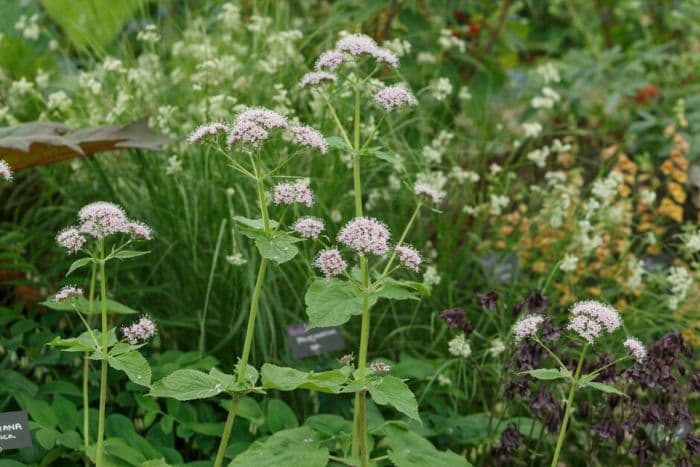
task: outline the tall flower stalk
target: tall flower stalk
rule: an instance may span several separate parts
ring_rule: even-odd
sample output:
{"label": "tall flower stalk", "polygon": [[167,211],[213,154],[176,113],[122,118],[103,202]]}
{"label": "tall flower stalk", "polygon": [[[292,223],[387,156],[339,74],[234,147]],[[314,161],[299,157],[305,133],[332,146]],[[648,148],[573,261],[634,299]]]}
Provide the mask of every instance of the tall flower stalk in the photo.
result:
{"label": "tall flower stalk", "polygon": [[[132,353],[136,352],[138,341],[150,338],[155,331],[155,326],[146,318],[149,325],[144,329],[137,330],[135,337],[129,338],[125,333],[128,343],[117,341],[116,330],[109,328],[106,263],[111,260],[121,260],[139,256],[145,253],[126,249],[136,240],[146,240],[152,237],[151,229],[144,224],[129,219],[120,206],[106,202],[96,202],[83,207],[78,214],[79,224],[60,232],[55,240],[71,254],[84,253],[84,257],[77,260],[70,266],[69,273],[91,264],[89,296],[86,309],[80,310],[73,304],[85,327],[94,346],[76,339],[54,339],[53,345],[83,351],[83,443],[87,454],[90,447],[89,430],[89,372],[91,359],[101,360],[100,377],[100,391],[98,413],[98,432],[95,450],[95,464],[100,467],[104,464],[104,441],[108,379],[108,367],[112,365],[123,371],[138,384],[150,386],[150,369],[143,358]],[[100,320],[101,330],[98,339],[91,327],[98,277],[100,288]],[[53,298],[57,302],[82,296],[82,290],[72,287],[65,287]],[[129,357],[131,365],[138,360],[139,370],[126,369],[122,362]],[[110,349],[119,345],[119,353],[112,353]],[[107,251],[108,240],[112,250]],[[81,313],[86,313],[86,319]]]}
{"label": "tall flower stalk", "polygon": [[[372,153],[370,147],[378,127],[382,124],[388,112],[403,106],[413,106],[417,102],[405,85],[386,86],[374,94],[374,101],[386,110],[381,119],[363,143],[361,134],[363,93],[367,91],[368,83],[384,63],[392,68],[398,67],[398,58],[391,52],[379,46],[370,37],[360,34],[346,35],[338,41],[334,50],[324,52],[316,61],[315,70],[304,76],[300,83],[300,87],[317,86],[333,86],[337,83],[348,83],[351,87],[353,99],[352,109],[352,140],[338,115],[336,108],[329,100],[327,104],[334,122],[352,157],[352,164],[355,220],[347,224],[346,229],[355,228],[357,235],[380,236],[370,241],[387,241],[378,234],[379,230],[372,219],[365,218],[363,210],[362,158]],[[366,467],[369,463],[369,455],[366,422],[366,399],[368,388],[367,360],[371,325],[371,308],[377,298],[377,290],[382,288],[384,280],[390,272],[397,251],[393,251],[378,281],[371,282],[371,269],[367,252],[344,240],[342,231],[338,239],[359,253],[359,278],[355,285],[361,296],[361,326],[356,378],[361,388],[355,393],[353,419],[352,457]],[[334,266],[343,260],[336,249],[327,249],[320,253],[315,264],[329,277],[340,274]],[[403,241],[416,218],[421,206],[420,201],[397,244],[402,253],[418,257],[416,251],[403,245]],[[371,59],[376,65],[363,76],[359,76],[367,59]],[[370,251],[379,256],[384,256],[387,251]],[[328,263],[331,256],[336,260],[333,264]],[[349,71],[342,75],[343,68]]]}
{"label": "tall flower stalk", "polygon": [[[280,263],[290,260],[299,250],[292,244],[302,240],[280,230],[280,222],[270,220],[269,216],[266,186],[271,177],[292,161],[301,151],[296,151],[277,165],[268,169],[263,158],[263,143],[271,136],[270,131],[279,130],[290,132],[297,144],[318,150],[322,154],[326,152],[326,143],[320,133],[310,127],[291,125],[283,116],[265,108],[251,108],[241,113],[231,127],[217,122],[200,126],[190,137],[191,143],[199,143],[206,139],[216,139],[227,134],[228,151],[216,146],[228,159],[232,168],[253,181],[256,189],[260,219],[235,218],[241,225],[241,231],[255,242],[261,254],[256,281],[251,300],[242,352],[236,368],[236,390],[230,390],[231,402],[214,463],[215,467],[219,467],[223,464],[237,412],[240,397],[247,390],[253,390],[258,370],[248,368],[255,330],[255,325],[269,261]],[[278,205],[301,204],[308,207],[313,205],[313,196],[311,191],[303,182],[278,184],[274,187],[273,202]],[[317,236],[319,232],[309,232],[307,228],[296,226],[309,226],[308,218],[300,218],[293,229],[305,237]],[[239,148],[241,154],[247,156],[248,162],[233,156],[233,150]]]}

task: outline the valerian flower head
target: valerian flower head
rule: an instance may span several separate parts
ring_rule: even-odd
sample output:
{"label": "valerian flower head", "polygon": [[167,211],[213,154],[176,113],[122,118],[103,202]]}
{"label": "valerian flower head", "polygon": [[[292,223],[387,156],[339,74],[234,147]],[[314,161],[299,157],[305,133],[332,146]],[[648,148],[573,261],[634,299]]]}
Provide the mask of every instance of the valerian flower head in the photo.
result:
{"label": "valerian flower head", "polygon": [[374,96],[375,101],[385,108],[387,111],[391,111],[399,107],[406,106],[408,107],[416,105],[417,101],[411,92],[402,83],[397,85],[389,86],[377,92]]}
{"label": "valerian flower head", "polygon": [[70,227],[65,229],[58,234],[56,238],[57,243],[61,246],[65,248],[71,254],[77,253],[87,241],[86,239],[80,232],[76,227]]}
{"label": "valerian flower head", "polygon": [[122,327],[122,332],[124,336],[131,345],[135,345],[154,336],[156,332],[156,327],[152,320],[147,316],[142,316],[138,321],[128,326]]}
{"label": "valerian flower head", "polygon": [[200,142],[209,137],[227,133],[231,130],[226,124],[218,122],[211,122],[213,123],[202,124],[189,136],[188,141],[192,144],[200,143]]}
{"label": "valerian flower head", "polygon": [[574,331],[587,341],[592,344],[601,334],[603,330],[611,334],[621,326],[621,319],[618,312],[611,306],[592,300],[586,300],[574,304],[571,310],[571,317],[567,329]]}
{"label": "valerian flower head", "polygon": [[8,163],[4,160],[0,160],[0,178],[4,179],[6,181],[12,181],[13,175],[11,168]]}
{"label": "valerian flower head", "polygon": [[339,275],[347,269],[348,265],[346,261],[342,257],[339,251],[334,248],[329,248],[320,251],[314,261],[314,265],[328,278]]}
{"label": "valerian flower head", "polygon": [[426,196],[436,205],[440,203],[445,195],[444,191],[438,189],[432,186],[425,183],[416,183],[414,186],[414,193],[419,196]]}
{"label": "valerian flower head", "polygon": [[418,273],[420,265],[422,262],[422,258],[420,254],[416,249],[409,245],[401,244],[395,248],[396,254],[400,261],[402,265]]}
{"label": "valerian flower head", "polygon": [[288,123],[285,117],[269,109],[260,107],[258,108],[250,108],[239,114],[230,130],[227,140],[228,145],[232,146],[239,142],[245,143],[257,147],[268,138],[270,130],[288,128]]}
{"label": "valerian flower head", "polygon": [[324,223],[321,219],[314,217],[308,216],[299,218],[292,227],[293,230],[298,233],[305,238],[317,238],[324,229]]}
{"label": "valerian flower head", "polygon": [[384,362],[380,361],[376,361],[371,364],[370,367],[371,370],[374,374],[381,375],[389,373],[391,369],[390,365],[389,365]]}
{"label": "valerian flower head", "polygon": [[333,50],[331,51],[326,51],[321,54],[317,60],[315,64],[315,68],[317,71],[321,71],[324,69],[334,70],[344,62],[347,60],[346,54]]}
{"label": "valerian flower head", "polygon": [[78,213],[78,217],[81,222],[79,229],[81,233],[90,235],[97,238],[101,238],[118,233],[129,233],[129,227],[131,222],[127,217],[123,209],[114,203],[100,201],[91,203],[83,207]]}
{"label": "valerian flower head", "polygon": [[283,204],[288,204],[299,203],[310,207],[314,204],[313,193],[307,185],[301,182],[294,183],[282,183],[275,186],[273,190],[273,202],[278,205]]}
{"label": "valerian flower head", "polygon": [[623,345],[631,354],[635,360],[639,363],[643,363],[647,356],[647,351],[645,347],[641,342],[641,341],[633,337],[629,337],[624,341]]}
{"label": "valerian flower head", "polygon": [[527,316],[519,321],[515,326],[513,331],[516,342],[519,342],[528,337],[534,336],[544,321],[543,315],[533,314]]}
{"label": "valerian flower head", "polygon": [[305,74],[301,79],[299,83],[299,87],[303,88],[311,86],[316,86],[322,84],[331,83],[335,83],[337,79],[336,75],[328,72],[322,71],[314,71]]}
{"label": "valerian flower head", "polygon": [[[399,63],[398,57],[390,51],[382,47],[378,46],[376,42],[370,37],[363,34],[351,34],[340,39],[336,44],[336,51],[348,54],[354,57],[357,57],[364,54],[372,56],[377,62],[384,63],[393,68],[397,68]],[[328,56],[325,60],[328,61]]]}
{"label": "valerian flower head", "polygon": [[360,255],[363,256],[368,253],[378,256],[383,256],[389,251],[389,245],[390,233],[387,227],[377,219],[364,217],[358,217],[348,222],[342,229],[338,235],[337,240],[341,243],[354,250]]}
{"label": "valerian flower head", "polygon": [[153,237],[153,233],[151,228],[145,224],[141,222],[135,221],[131,221],[127,227],[128,232],[135,237],[139,239],[146,240],[151,240]]}
{"label": "valerian flower head", "polygon": [[294,135],[296,141],[301,145],[316,149],[322,154],[327,153],[327,145],[325,140],[321,133],[309,126],[294,126],[289,129]]}
{"label": "valerian flower head", "polygon": [[62,288],[54,295],[53,299],[55,302],[59,302],[73,298],[83,297],[83,289],[77,287],[72,285],[70,285]]}

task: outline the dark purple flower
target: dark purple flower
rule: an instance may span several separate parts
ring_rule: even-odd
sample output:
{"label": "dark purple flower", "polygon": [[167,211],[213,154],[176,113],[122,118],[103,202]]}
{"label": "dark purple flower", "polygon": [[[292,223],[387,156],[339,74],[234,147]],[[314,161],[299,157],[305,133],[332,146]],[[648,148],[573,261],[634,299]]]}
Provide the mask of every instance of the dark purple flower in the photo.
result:
{"label": "dark purple flower", "polygon": [[700,438],[692,433],[689,433],[685,439],[685,444],[688,451],[692,456],[700,456]]}
{"label": "dark purple flower", "polygon": [[462,331],[469,335],[473,330],[473,326],[471,322],[465,314],[463,308],[450,308],[442,311],[440,316],[447,324],[448,328]]}
{"label": "dark purple flower", "polygon": [[492,311],[496,310],[497,306],[497,302],[499,297],[498,293],[494,290],[493,290],[483,295],[478,295],[478,299],[481,305],[484,309],[488,311]]}
{"label": "dark purple flower", "polygon": [[513,306],[513,314],[517,315],[524,311],[527,313],[542,313],[548,309],[549,301],[547,297],[542,295],[539,291],[533,289],[523,301]]}
{"label": "dark purple flower", "polygon": [[561,334],[560,331],[560,327],[552,320],[547,319],[543,325],[540,332],[541,338],[546,341],[554,341],[558,340]]}
{"label": "dark purple flower", "polygon": [[498,458],[501,464],[501,465],[507,462],[511,457],[513,453],[519,449],[523,444],[524,439],[514,424],[510,424],[502,433],[499,445],[495,446],[492,450],[492,456]]}

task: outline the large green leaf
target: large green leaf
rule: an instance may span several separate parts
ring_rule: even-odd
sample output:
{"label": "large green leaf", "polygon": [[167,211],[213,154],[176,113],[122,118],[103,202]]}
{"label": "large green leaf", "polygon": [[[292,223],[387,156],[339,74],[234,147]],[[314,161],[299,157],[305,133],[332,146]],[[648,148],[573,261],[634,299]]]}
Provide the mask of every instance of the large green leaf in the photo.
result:
{"label": "large green leaf", "polygon": [[341,369],[322,372],[317,373],[313,372],[306,373],[292,368],[278,366],[271,364],[264,364],[261,369],[262,381],[263,387],[267,389],[276,389],[286,391],[291,391],[297,389],[308,389],[328,393],[339,393],[342,387],[348,380],[350,373],[347,367]]}
{"label": "large green leaf", "polygon": [[602,392],[614,394],[626,397],[628,397],[627,395],[616,387],[612,385],[607,384],[593,381],[585,383],[581,387],[590,387],[597,390]]}
{"label": "large green leaf", "polygon": [[[61,347],[63,351],[72,352],[97,352],[101,351],[101,335],[100,331],[92,330],[92,337],[90,331],[86,331],[84,332],[76,338],[70,338],[64,339],[56,336],[49,344],[50,346]],[[117,343],[116,331],[115,328],[111,328],[108,333],[108,337],[107,342],[109,348]]]}
{"label": "large green leaf", "polygon": [[[77,311],[84,314],[87,314],[89,309],[89,303],[87,299],[83,297],[79,297],[72,299],[59,302],[48,300],[41,303],[43,305],[51,309],[59,311]],[[108,314],[123,315],[130,315],[137,314],[140,312],[109,298],[106,301]],[[99,299],[96,299],[93,308],[93,314],[99,313],[101,307],[101,303]]]}
{"label": "large green leaf", "polygon": [[301,239],[285,233],[276,236],[271,239],[264,235],[257,235],[255,239],[255,243],[260,253],[263,257],[281,264],[290,260],[296,256],[299,250],[294,244],[300,242]]}
{"label": "large green leaf", "polygon": [[167,397],[183,401],[213,397],[224,391],[226,381],[222,381],[214,375],[208,374],[198,370],[188,369],[177,370],[164,378],[152,384],[149,395],[153,397]]}
{"label": "large green leaf", "polygon": [[387,435],[384,441],[389,447],[389,460],[397,467],[468,467],[471,465],[465,458],[450,451],[440,451],[434,447],[431,442],[416,433],[394,426],[390,426],[386,429]]}
{"label": "large green leaf", "polygon": [[107,360],[110,366],[115,369],[120,371],[124,371],[132,382],[143,386],[150,387],[151,381],[151,370],[149,365],[145,358],[136,350],[134,350],[117,355],[110,355]]}
{"label": "large green leaf", "polygon": [[[306,311],[309,318],[309,328],[337,326],[346,323],[352,316],[361,314],[363,310],[363,294],[352,283],[334,278],[328,279],[317,278],[311,284],[305,295]],[[376,302],[378,297],[373,294],[368,297],[368,306],[373,306]]]}
{"label": "large green leaf", "polygon": [[288,466],[323,467],[327,465],[329,452],[327,448],[321,446],[319,435],[307,426],[302,426],[277,432],[262,442],[256,442],[244,452],[237,456],[228,466],[233,467],[273,467]]}
{"label": "large green leaf", "polygon": [[390,405],[400,412],[415,420],[420,420],[417,402],[414,395],[405,383],[400,379],[390,375],[386,375],[370,382],[368,388],[374,402],[380,405]]}
{"label": "large green leaf", "polygon": [[110,0],[107,5],[93,0],[41,0],[42,5],[47,13],[60,27],[75,47],[82,50],[91,49],[99,51],[112,42],[125,25],[147,2],[143,0]]}
{"label": "large green leaf", "polygon": [[525,371],[520,374],[527,374],[537,379],[543,380],[566,379],[571,379],[571,373],[568,371],[563,371],[560,369],[532,369],[534,370]]}

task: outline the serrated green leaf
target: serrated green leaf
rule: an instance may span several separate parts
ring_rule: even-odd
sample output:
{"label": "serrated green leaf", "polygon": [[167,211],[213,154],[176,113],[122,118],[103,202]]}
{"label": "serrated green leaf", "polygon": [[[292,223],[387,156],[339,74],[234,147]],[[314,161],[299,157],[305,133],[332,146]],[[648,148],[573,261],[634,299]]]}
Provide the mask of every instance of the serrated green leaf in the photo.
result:
{"label": "serrated green leaf", "polygon": [[35,422],[43,428],[53,428],[57,426],[58,420],[53,408],[44,400],[27,399],[25,408],[29,414],[30,420]]}
{"label": "serrated green leaf", "polygon": [[525,371],[518,374],[527,374],[537,379],[544,380],[567,379],[572,379],[570,371],[564,371],[561,369],[532,369],[534,370]]}
{"label": "serrated green leaf", "polygon": [[[241,216],[234,216],[233,220],[249,228],[263,232],[264,228],[264,223],[263,219],[252,219]],[[277,221],[270,219],[269,222],[271,228],[276,229],[279,225]]]}
{"label": "serrated green leaf", "polygon": [[377,148],[371,148],[367,150],[367,154],[371,156],[375,157],[389,163],[396,171],[403,172],[405,171],[405,166],[403,162],[403,157],[396,153],[392,151],[388,151],[383,149]]}
{"label": "serrated green leaf", "polygon": [[224,391],[225,387],[217,378],[201,371],[190,369],[177,370],[164,378],[152,384],[149,395],[153,397],[165,397],[183,401],[213,397]]}
{"label": "serrated green leaf", "polygon": [[[87,314],[89,309],[89,303],[87,299],[83,297],[79,297],[72,299],[59,302],[48,300],[41,303],[43,305],[53,310],[62,311],[77,311],[84,314]],[[139,312],[112,299],[107,299],[106,302],[108,315],[114,314],[121,315],[127,315],[138,314]],[[94,301],[93,310],[93,314],[97,314],[101,308],[101,303],[99,299]]]}
{"label": "serrated green leaf", "polygon": [[272,467],[289,466],[322,467],[327,466],[329,453],[327,448],[321,446],[319,435],[310,428],[304,426],[278,432],[261,442],[257,442],[252,445],[244,452],[239,455],[230,463],[228,467]]}
{"label": "serrated green leaf", "polygon": [[401,282],[388,278],[384,280],[380,289],[374,292],[375,295],[380,298],[384,298],[394,300],[404,300],[408,299],[419,300],[418,295],[412,290],[405,286]]}
{"label": "serrated green leaf", "polygon": [[405,383],[400,379],[390,375],[386,375],[370,382],[367,387],[370,394],[374,402],[380,405],[388,405],[393,407],[400,412],[415,420],[420,421],[417,402],[414,395]]}
{"label": "serrated green leaf", "polygon": [[114,356],[110,355],[107,359],[110,366],[117,370],[125,372],[131,381],[141,386],[150,387],[151,383],[151,370],[149,365],[145,358],[137,351],[135,350]]}
{"label": "serrated green leaf", "polygon": [[121,250],[110,257],[116,259],[128,259],[137,257],[145,255],[150,253],[150,251],[123,250]]}
{"label": "serrated green leaf", "polygon": [[[333,278],[329,279],[316,278],[312,283],[305,295],[306,311],[309,318],[309,328],[339,326],[349,321],[352,316],[361,314],[363,310],[363,294],[352,283]],[[368,298],[368,307],[373,306],[379,297],[375,294],[371,294]]]}
{"label": "serrated green leaf", "polygon": [[384,441],[389,447],[389,460],[397,467],[468,467],[472,465],[465,458],[450,451],[441,451],[437,449],[426,439],[416,433],[394,426],[390,426],[386,429],[387,435]]}
{"label": "serrated green leaf", "polygon": [[35,432],[35,434],[37,441],[43,448],[47,450],[51,450],[54,446],[56,442],[57,434],[58,434],[56,430],[52,428],[43,428]]}
{"label": "serrated green leaf", "polygon": [[256,236],[255,243],[262,257],[266,258],[280,264],[288,261],[292,259],[298,254],[299,250],[294,244],[302,240],[289,234],[282,233],[271,239],[263,235]]}
{"label": "serrated green leaf", "polygon": [[602,392],[616,394],[621,396],[628,397],[626,394],[614,386],[608,384],[592,381],[584,384],[580,387],[590,387],[597,390]]}
{"label": "serrated green leaf", "polygon": [[265,424],[267,429],[272,433],[278,432],[283,430],[297,427],[299,424],[293,410],[284,402],[278,399],[271,398],[267,400],[265,412]]}
{"label": "serrated green leaf", "polygon": [[65,276],[68,276],[73,272],[76,270],[86,266],[88,264],[92,262],[92,258],[80,258],[72,263],[68,270],[68,271]]}
{"label": "serrated green leaf", "polygon": [[261,367],[261,383],[264,388],[281,390],[286,391],[291,391],[296,389],[307,381],[308,375],[307,373],[292,368],[284,367],[266,363]]}
{"label": "serrated green leaf", "polygon": [[63,432],[74,430],[78,427],[80,420],[78,410],[74,403],[62,397],[56,397],[53,402],[52,405],[53,410],[56,415],[58,421],[58,425]]}
{"label": "serrated green leaf", "polygon": [[[100,331],[92,330],[93,338],[90,333],[90,331],[86,331],[76,338],[71,338],[65,339],[58,337],[54,338],[49,344],[50,346],[61,347],[63,351],[72,352],[101,352],[101,335]],[[113,328],[108,331],[108,346],[109,348],[117,343],[116,330]]]}

